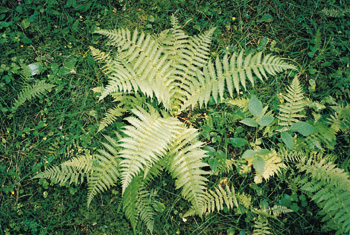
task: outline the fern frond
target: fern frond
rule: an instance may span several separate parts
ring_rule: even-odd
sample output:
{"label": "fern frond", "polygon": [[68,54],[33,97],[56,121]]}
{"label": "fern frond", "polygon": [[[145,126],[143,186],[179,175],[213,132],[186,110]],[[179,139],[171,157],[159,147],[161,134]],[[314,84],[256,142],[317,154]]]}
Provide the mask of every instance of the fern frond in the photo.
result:
{"label": "fern frond", "polygon": [[134,231],[136,231],[136,226],[139,216],[139,212],[140,212],[137,207],[139,192],[141,184],[141,180],[139,176],[138,177],[134,177],[126,189],[123,195],[122,202],[123,200],[123,210],[127,219],[129,220]]}
{"label": "fern frond", "polygon": [[206,193],[203,205],[202,212],[203,214],[207,212],[210,213],[214,212],[215,210],[219,211],[224,209],[224,204],[225,202],[225,206],[229,209],[233,209],[234,204],[237,208],[238,206],[238,202],[235,193],[234,187],[229,188],[227,184],[224,190],[220,185],[214,190],[216,191],[210,190]]}
{"label": "fern frond", "polygon": [[153,233],[154,221],[155,212],[152,206],[152,202],[151,193],[147,190],[141,184],[140,190],[138,196],[138,201],[136,204],[136,206],[139,212],[140,219],[144,222],[151,234]]}
{"label": "fern frond", "polygon": [[252,199],[250,195],[246,195],[243,193],[241,194],[237,194],[236,196],[239,202],[239,204],[242,204],[245,208],[249,208],[251,205],[251,201]]}
{"label": "fern frond", "polygon": [[189,36],[185,34],[185,33],[181,28],[178,23],[178,22],[177,18],[173,15],[171,16],[171,20],[172,28],[167,32],[169,33],[168,37],[164,40],[162,40],[162,44],[164,44],[164,52],[169,54],[170,56],[171,54],[171,59],[176,60],[182,57],[182,53],[183,53],[182,49],[188,46],[188,40]]}
{"label": "fern frond", "polygon": [[280,106],[280,111],[278,117],[280,126],[289,126],[293,124],[294,123],[299,122],[301,117],[302,118],[306,116],[300,114],[304,109],[305,103],[303,95],[303,92],[300,85],[299,80],[296,75],[291,84],[287,89],[287,94],[282,96],[286,101],[286,103],[281,105]]}
{"label": "fern frond", "polygon": [[128,136],[120,140],[121,144],[119,145],[124,149],[119,153],[122,159],[121,164],[121,170],[123,193],[131,181],[131,180],[143,170],[145,170],[148,164],[152,165],[158,161],[164,156],[166,155],[166,151],[170,142],[174,136],[178,123],[179,123],[176,118],[162,118],[156,110],[150,106],[150,111],[148,112],[141,108],[133,109],[132,111],[137,117],[130,117],[126,119],[131,125],[130,126],[126,126],[124,132]]}
{"label": "fern frond", "polygon": [[[127,29],[119,29],[115,30],[100,30],[95,32],[107,36],[113,44],[120,48],[119,58],[117,58],[119,62],[109,63],[107,70],[112,71],[113,78],[117,84],[111,84],[106,88],[113,89],[111,88],[118,89],[114,86],[118,84],[119,80],[133,82],[133,90],[137,90],[136,86],[152,99],[153,93],[159,101],[163,103],[166,108],[169,108],[170,97],[172,86],[169,85],[170,78],[169,77],[172,73],[171,65],[172,61],[167,58],[168,57],[167,53],[163,53],[163,47],[157,43],[157,41],[150,36],[143,33],[139,33],[136,29],[133,34]],[[126,77],[118,77],[122,74]],[[146,88],[142,87],[146,84]],[[110,94],[113,90],[109,90]],[[120,84],[118,88],[120,90]]]}
{"label": "fern frond", "polygon": [[112,187],[116,183],[118,179],[120,174],[119,169],[120,160],[118,155],[119,151],[117,142],[112,138],[108,136],[105,136],[108,142],[103,144],[106,150],[102,149],[98,150],[100,154],[94,154],[97,161],[94,165],[92,169],[92,173],[88,180],[88,188],[87,205],[89,206],[94,196],[98,193],[100,193]]}
{"label": "fern frond", "polygon": [[[350,233],[350,181],[349,176],[343,169],[337,168],[337,166],[331,162],[327,162],[323,159],[319,162],[313,164],[311,159],[305,164],[299,164],[299,168],[301,172],[305,172],[306,176],[305,175],[306,180],[299,181],[301,189],[310,193],[312,198],[321,209],[328,215],[322,220],[325,221],[331,220],[337,224],[339,231],[346,233]],[[311,178],[311,182],[307,179]]]}
{"label": "fern frond", "polygon": [[278,216],[282,214],[290,213],[294,212],[294,211],[285,206],[279,205],[274,205],[273,207],[268,209],[268,212],[274,216]]}
{"label": "fern frond", "polygon": [[[212,190],[208,190],[208,192],[205,192],[203,199],[202,205],[202,209],[201,214],[210,213],[223,210],[225,206],[229,209],[233,209],[234,205],[238,208],[238,202],[236,197],[234,188],[232,186],[231,190],[227,184],[224,190],[219,184],[218,187]],[[191,216],[196,214],[196,211],[194,209],[190,209],[189,211],[185,213],[184,217],[186,217]]]}
{"label": "fern frond", "polygon": [[298,162],[302,160],[305,156],[306,153],[303,151],[297,151],[289,150],[285,148],[280,148],[278,152],[278,155],[282,158],[283,162],[287,163],[292,162]]}
{"label": "fern frond", "polygon": [[332,18],[337,18],[345,16],[346,14],[350,14],[350,7],[347,7],[343,9],[336,9],[332,8],[334,9],[324,8],[321,12],[327,16],[334,17]]}
{"label": "fern frond", "polygon": [[270,55],[262,56],[262,51],[254,55],[250,54],[247,57],[243,58],[243,50],[238,56],[235,52],[229,60],[228,55],[225,55],[222,61],[217,57],[214,63],[210,61],[203,69],[203,75],[201,72],[197,72],[198,82],[194,82],[190,88],[189,96],[183,101],[184,103],[181,110],[189,106],[194,106],[197,102],[201,106],[207,104],[211,96],[217,101],[223,98],[225,83],[232,98],[234,87],[239,94],[240,87],[240,83],[246,91],[246,80],[248,79],[253,86],[254,84],[254,75],[262,81],[264,76],[267,80],[267,74],[274,75],[279,72],[289,69],[295,69],[295,67],[286,63],[280,58]]}
{"label": "fern frond", "polygon": [[339,131],[345,132],[349,132],[350,128],[350,105],[343,106],[337,105],[339,106],[335,106],[331,107],[335,110],[335,114],[333,114],[329,119],[329,123],[331,124],[331,128],[335,131],[336,134]]}
{"label": "fern frond", "polygon": [[118,117],[120,117],[130,110],[134,107],[136,106],[140,106],[145,102],[144,98],[137,94],[135,94],[135,96],[130,95],[126,95],[122,93],[116,93],[112,94],[112,96],[114,98],[113,102],[117,102],[117,104],[115,107],[108,109],[106,113],[105,112],[105,117],[100,121],[99,126],[98,132],[114,122]]}
{"label": "fern frond", "polygon": [[228,103],[232,105],[236,106],[242,109],[243,113],[244,112],[248,110],[248,106],[250,99],[246,98],[238,98],[234,99],[230,99],[225,102]]}
{"label": "fern frond", "polygon": [[[175,42],[173,48],[172,57],[174,61],[173,66],[176,69],[174,73],[174,82],[175,92],[176,92],[172,98],[173,107],[180,109],[182,104],[191,93],[191,87],[194,85],[199,85],[196,77],[198,73],[202,73],[202,69],[208,62],[210,57],[209,50],[212,37],[215,28],[206,31],[200,35],[192,37],[185,41],[184,33],[178,29],[176,29],[174,37],[176,37]],[[179,112],[184,109],[181,109],[176,111]]]}
{"label": "fern frond", "polygon": [[114,107],[107,110],[106,114],[105,112],[105,116],[100,122],[98,132],[100,131],[109,125],[111,125],[117,118],[122,116],[124,113],[128,111],[128,108],[126,107],[120,107],[120,105],[118,105]]}
{"label": "fern frond", "polygon": [[43,93],[52,89],[56,85],[49,84],[44,81],[40,81],[38,82],[37,82],[31,86],[29,85],[24,88],[19,94],[12,107],[12,111],[15,112],[18,108],[21,105],[27,101]]}
{"label": "fern frond", "polygon": [[281,157],[277,155],[276,151],[272,150],[270,154],[264,155],[262,157],[265,161],[265,168],[263,173],[262,176],[265,180],[267,180],[271,177],[280,172],[283,167],[282,161]]}
{"label": "fern frond", "polygon": [[263,220],[259,218],[260,219],[255,220],[254,229],[254,230],[252,234],[255,235],[260,235],[271,234],[270,229],[268,226],[268,222],[267,221],[263,221]]}
{"label": "fern frond", "polygon": [[200,168],[207,166],[209,166],[201,160],[206,156],[206,152],[200,148],[203,143],[197,140],[198,132],[196,129],[186,127],[182,125],[182,127],[178,134],[172,139],[174,140],[171,144],[169,154],[168,153],[169,163],[168,170],[171,174],[173,178],[176,178],[175,184],[177,189],[182,187],[182,196],[187,200],[192,203],[198,215],[201,215],[202,210],[204,193],[206,183],[208,180],[203,176],[209,173]]}
{"label": "fern frond", "polygon": [[61,185],[63,185],[69,181],[69,185],[74,182],[76,184],[84,182],[84,178],[90,175],[94,159],[89,155],[81,155],[83,156],[76,157],[61,164],[61,166],[54,166],[44,171],[33,177],[33,179],[38,178],[43,178],[55,181]]}

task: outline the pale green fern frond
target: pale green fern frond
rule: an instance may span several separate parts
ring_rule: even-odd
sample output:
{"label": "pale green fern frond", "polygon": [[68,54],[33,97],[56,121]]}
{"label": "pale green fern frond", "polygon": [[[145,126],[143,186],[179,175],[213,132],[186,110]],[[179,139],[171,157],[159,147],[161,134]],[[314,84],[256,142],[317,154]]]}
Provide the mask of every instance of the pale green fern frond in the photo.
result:
{"label": "pale green fern frond", "polygon": [[98,150],[100,154],[95,154],[96,162],[92,169],[92,173],[89,178],[88,183],[88,188],[87,205],[89,206],[93,198],[96,194],[104,191],[110,188],[115,185],[118,180],[120,173],[119,165],[120,163],[120,159],[118,155],[119,151],[117,142],[112,137],[106,136],[108,143],[103,143],[106,150],[102,149]]}
{"label": "pale green fern frond", "polygon": [[76,184],[84,182],[84,178],[89,176],[91,172],[92,167],[94,159],[91,155],[81,155],[83,156],[76,157],[66,162],[61,164],[61,166],[54,166],[44,171],[33,177],[33,179],[38,178],[43,178],[55,181],[61,185],[64,185],[67,181],[70,184],[74,182]]}
{"label": "pale green fern frond", "polygon": [[173,178],[176,178],[175,184],[177,189],[182,187],[182,196],[187,200],[192,203],[198,215],[201,215],[203,203],[204,191],[206,187],[207,178],[203,177],[208,173],[200,168],[208,166],[203,160],[206,155],[206,151],[202,150],[201,147],[203,143],[197,140],[198,134],[199,134],[197,130],[192,128],[186,128],[182,123],[182,127],[178,134],[173,138],[173,142],[171,144],[168,158],[169,160],[168,170],[171,174]]}
{"label": "pale green fern frond", "polygon": [[246,195],[243,193],[241,194],[237,194],[236,196],[238,200],[239,204],[243,205],[245,208],[249,208],[250,207],[252,203],[251,201],[252,199],[250,195]]}
{"label": "pale green fern frond", "polygon": [[331,124],[331,128],[336,132],[341,131],[345,133],[345,132],[349,132],[350,128],[350,105],[346,105],[345,107],[340,105],[336,106],[331,107],[335,110],[335,112],[329,119],[329,123]]}
{"label": "pale green fern frond", "polygon": [[143,221],[152,235],[154,224],[154,218],[155,212],[152,206],[153,203],[150,192],[146,190],[144,186],[140,176],[136,176],[138,177],[134,177],[126,189],[123,196],[123,209],[126,216],[130,221],[134,231],[136,232],[136,226],[139,219]]}
{"label": "pale green fern frond", "polygon": [[129,110],[127,107],[120,106],[122,105],[118,105],[114,107],[107,110],[104,117],[100,122],[98,132],[105,128],[106,127],[111,124],[120,117],[126,112]]}
{"label": "pale green fern frond", "polygon": [[130,95],[126,95],[123,93],[115,93],[111,95],[114,98],[113,102],[117,102],[118,104],[114,107],[107,110],[104,117],[100,122],[98,132],[114,122],[116,119],[122,116],[131,109],[136,106],[140,106],[144,103],[145,99],[136,93],[135,96]]}
{"label": "pale green fern frond", "polygon": [[254,229],[252,234],[255,235],[260,235],[271,234],[270,229],[268,225],[268,221],[261,219],[259,215],[259,217],[256,221],[255,219]]}
{"label": "pale green fern frond", "polygon": [[124,192],[131,180],[149,165],[152,165],[158,161],[164,156],[166,155],[166,151],[170,142],[174,136],[178,122],[176,118],[162,118],[158,112],[153,107],[149,107],[150,111],[148,112],[141,108],[133,109],[132,112],[137,117],[130,117],[126,119],[131,125],[130,126],[126,126],[124,132],[128,136],[120,140],[120,146],[124,149],[119,153],[122,159],[121,164],[121,171],[123,190]]}
{"label": "pale green fern frond", "polygon": [[[185,41],[182,35],[182,32],[176,34],[181,39],[176,39],[175,42],[174,47],[179,47],[179,49],[173,48],[177,53],[172,57],[174,61],[173,66],[176,69],[173,76],[174,80],[174,85],[175,93],[172,99],[172,106],[176,108],[176,109],[180,109],[181,105],[186,101],[187,97],[191,95],[192,87],[199,85],[197,79],[197,73],[202,73],[202,68],[207,65],[210,57],[210,53],[209,52],[212,36],[214,32],[215,28],[206,31],[200,35],[192,37]],[[176,110],[177,113],[181,110]]]}
{"label": "pale green fern frond", "polygon": [[338,9],[332,8],[334,9],[324,8],[322,11],[322,13],[326,15],[327,16],[328,16],[336,18],[342,17],[346,15],[346,14],[350,14],[350,7],[347,7],[343,9]]}
{"label": "pale green fern frond", "polygon": [[166,32],[169,33],[165,36],[168,36],[161,41],[164,46],[164,52],[169,54],[170,56],[171,54],[171,59],[176,60],[181,56],[183,52],[182,49],[188,46],[188,40],[189,36],[185,34],[185,33],[178,24],[178,22],[177,18],[173,15],[171,16],[171,20],[172,28]]}
{"label": "pale green fern frond", "polygon": [[305,173],[306,175],[303,180],[296,182],[301,185],[301,190],[309,192],[313,201],[315,201],[318,206],[320,206],[327,216],[322,221],[328,221],[330,220],[336,223],[339,231],[346,233],[350,233],[350,181],[348,173],[344,172],[344,170],[339,168],[331,162],[327,162],[324,160],[314,164],[311,158],[309,161],[304,164],[299,164],[300,171]]}
{"label": "pale green fern frond", "polygon": [[52,89],[56,85],[49,84],[44,81],[40,81],[38,82],[37,82],[31,86],[29,85],[24,88],[19,94],[12,107],[12,111],[15,112],[18,108],[18,107],[24,103],[29,100]]}
{"label": "pale green fern frond", "polygon": [[134,231],[135,231],[136,225],[139,218],[139,211],[137,207],[139,193],[141,182],[141,180],[139,176],[138,177],[134,177],[124,192],[122,201],[123,203],[123,210],[127,219],[129,220]]}
{"label": "pale green fern frond", "polygon": [[115,30],[100,30],[95,32],[107,36],[111,41],[111,43],[118,47],[120,52],[117,56],[116,61],[105,65],[108,66],[104,68],[107,72],[109,78],[113,80],[106,88],[100,97],[104,97],[112,92],[123,91],[127,90],[129,93],[132,88],[135,92],[139,89],[152,99],[153,93],[157,99],[164,104],[165,108],[170,108],[170,99],[172,87],[170,84],[171,79],[170,77],[173,70],[171,66],[172,61],[168,58],[168,54],[163,52],[163,48],[152,36],[141,33],[135,30],[132,36],[129,30],[123,29],[119,29]]}
{"label": "pale green fern frond", "polygon": [[214,63],[210,61],[207,66],[203,67],[203,72],[197,72],[197,77],[198,81],[194,82],[190,88],[189,94],[183,102],[184,103],[181,110],[189,106],[193,106],[198,103],[201,106],[207,104],[211,96],[217,101],[224,98],[223,97],[225,89],[225,84],[231,96],[233,96],[233,89],[235,88],[238,94],[240,89],[240,83],[246,90],[246,80],[248,79],[253,86],[254,84],[254,75],[263,81],[263,77],[267,78],[267,74],[274,75],[277,73],[287,69],[295,69],[295,67],[286,63],[280,58],[270,55],[262,56],[262,51],[254,55],[250,54],[243,59],[243,50],[238,56],[235,52],[229,60],[228,55],[225,55],[222,61],[217,57]]}
{"label": "pale green fern frond", "polygon": [[248,106],[250,99],[248,98],[237,98],[235,99],[230,99],[226,100],[226,103],[228,103],[232,105],[236,106],[242,109],[243,112],[248,111]]}
{"label": "pale green fern frond", "polygon": [[282,158],[283,162],[287,163],[292,162],[298,162],[305,158],[305,152],[301,151],[297,151],[289,150],[285,148],[280,148],[278,152],[278,155]]}
{"label": "pale green fern frond", "polygon": [[153,204],[151,196],[151,193],[142,185],[141,185],[138,196],[138,200],[136,204],[136,206],[139,211],[139,215],[141,220],[144,222],[151,234],[153,233],[154,221],[155,212],[153,208]]}
{"label": "pale green fern frond", "polygon": [[[236,197],[234,188],[232,187],[231,186],[231,190],[227,184],[224,190],[219,184],[218,187],[205,193],[203,197],[202,208],[201,214],[210,213],[212,213],[216,211],[220,211],[224,209],[224,207],[227,207],[230,211],[235,205],[238,209],[238,202]],[[185,213],[184,217],[195,215],[195,210],[191,209],[189,211]]]}
{"label": "pale green fern frond", "polygon": [[279,125],[284,126],[289,126],[293,124],[294,123],[299,122],[301,117],[302,118],[306,116],[303,115],[299,113],[304,110],[305,102],[302,89],[300,85],[299,80],[296,75],[291,84],[287,89],[287,94],[282,96],[286,101],[286,103],[280,105],[280,111],[278,117],[279,121]]}

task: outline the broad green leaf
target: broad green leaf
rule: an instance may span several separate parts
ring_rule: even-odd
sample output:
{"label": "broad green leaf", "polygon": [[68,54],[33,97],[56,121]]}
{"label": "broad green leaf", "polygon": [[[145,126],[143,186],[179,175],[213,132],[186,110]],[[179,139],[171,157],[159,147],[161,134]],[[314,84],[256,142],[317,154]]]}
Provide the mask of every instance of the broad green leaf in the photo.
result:
{"label": "broad green leaf", "polygon": [[28,28],[30,26],[30,22],[28,18],[24,19],[23,19],[21,23],[21,24],[24,29]]}
{"label": "broad green leaf", "polygon": [[261,39],[257,48],[258,52],[259,51],[263,50],[266,46],[268,42],[269,41],[267,37],[265,37]]}
{"label": "broad green leaf", "polygon": [[73,57],[73,58],[70,59],[65,63],[64,64],[61,69],[60,68],[59,74],[63,76],[66,75],[70,74],[74,74],[76,73],[75,68],[76,62],[77,64],[77,59]]}
{"label": "broad green leaf", "polygon": [[248,126],[255,127],[259,126],[258,125],[258,123],[254,120],[250,118],[246,118],[240,121],[240,123],[242,123]]}
{"label": "broad green leaf", "polygon": [[0,6],[0,13],[4,13],[8,11],[8,9],[6,7],[2,6]]}
{"label": "broad green leaf", "polygon": [[210,158],[208,162],[210,166],[210,167],[214,172],[216,170],[219,164],[218,160],[215,158]]}
{"label": "broad green leaf", "polygon": [[22,42],[25,44],[29,44],[32,43],[32,40],[25,36],[22,38]]}
{"label": "broad green leaf", "polygon": [[273,117],[269,116],[263,116],[258,122],[259,125],[262,126],[267,126],[272,123],[272,122],[274,119]]}
{"label": "broad green leaf", "polygon": [[311,125],[305,122],[299,122],[292,124],[290,128],[293,131],[295,131],[303,135],[304,136],[308,136],[314,133],[316,129]]}
{"label": "broad green leaf", "polygon": [[207,151],[210,157],[211,156],[215,156],[216,152],[216,151],[213,147],[209,146],[205,146],[203,149]]}
{"label": "broad green leaf", "polygon": [[255,95],[252,95],[248,105],[248,108],[250,112],[253,116],[257,117],[261,116],[263,110],[263,106],[261,102]]}
{"label": "broad green leaf", "polygon": [[270,150],[264,149],[258,149],[260,150],[255,150],[255,152],[256,154],[261,156],[270,154],[272,152]]}
{"label": "broad green leaf", "polygon": [[271,14],[265,14],[262,18],[257,21],[260,22],[272,22],[273,20],[273,18]]}
{"label": "broad green leaf", "polygon": [[265,160],[259,156],[255,156],[253,160],[253,166],[256,171],[262,175],[264,173],[265,165]]}
{"label": "broad green leaf", "polygon": [[7,21],[2,21],[1,23],[0,21],[0,25],[4,27],[6,27],[10,26],[10,23],[6,22]]}
{"label": "broad green leaf", "polygon": [[242,158],[245,159],[246,159],[254,157],[256,153],[255,152],[254,150],[247,150],[243,153]]}
{"label": "broad green leaf", "polygon": [[248,141],[242,138],[230,138],[230,143],[235,147],[240,147],[244,146],[247,142]]}
{"label": "broad green leaf", "polygon": [[23,10],[21,6],[17,6],[16,9],[16,10],[20,15],[23,11]]}
{"label": "broad green leaf", "polygon": [[288,133],[286,132],[282,132],[281,134],[281,138],[282,140],[286,145],[288,149],[293,149],[294,146],[292,136]]}

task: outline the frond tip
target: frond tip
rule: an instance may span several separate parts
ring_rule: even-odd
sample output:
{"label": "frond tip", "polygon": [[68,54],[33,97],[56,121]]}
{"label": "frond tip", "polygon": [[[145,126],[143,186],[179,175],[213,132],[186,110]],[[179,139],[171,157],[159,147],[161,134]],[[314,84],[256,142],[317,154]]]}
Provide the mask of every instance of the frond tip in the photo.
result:
{"label": "frond tip", "polygon": [[27,101],[43,93],[52,89],[56,85],[49,84],[44,81],[41,81],[37,82],[31,86],[27,86],[19,93],[18,97],[15,101],[12,107],[12,111],[15,112],[18,108],[21,105]]}

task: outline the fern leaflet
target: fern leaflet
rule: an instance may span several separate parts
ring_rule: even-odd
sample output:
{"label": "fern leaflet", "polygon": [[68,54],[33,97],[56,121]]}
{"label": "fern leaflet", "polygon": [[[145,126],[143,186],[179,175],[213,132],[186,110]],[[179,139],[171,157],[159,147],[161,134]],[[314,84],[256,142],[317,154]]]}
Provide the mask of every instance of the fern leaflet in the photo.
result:
{"label": "fern leaflet", "polygon": [[28,86],[23,89],[19,94],[12,107],[12,111],[15,112],[18,108],[21,105],[27,101],[53,88],[56,85],[49,84],[44,81],[41,81],[37,82],[31,86]]}
{"label": "fern leaflet", "polygon": [[279,125],[284,126],[288,126],[292,125],[292,124],[300,121],[299,119],[306,116],[300,114],[300,112],[304,110],[305,103],[302,90],[299,81],[297,77],[295,77],[292,82],[291,84],[292,85],[287,88],[287,94],[282,97],[287,101],[285,104],[280,105],[280,112],[278,116],[279,122],[280,120]]}

